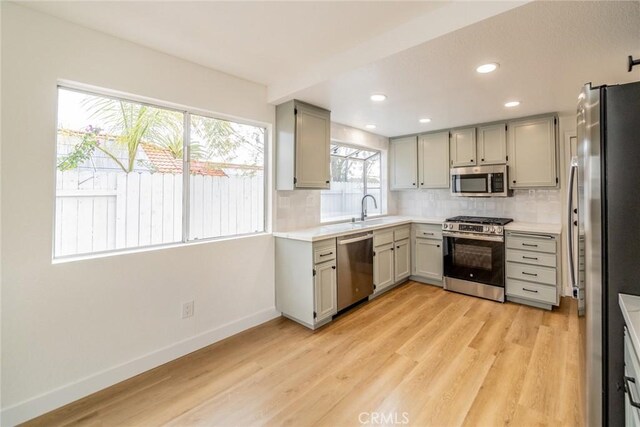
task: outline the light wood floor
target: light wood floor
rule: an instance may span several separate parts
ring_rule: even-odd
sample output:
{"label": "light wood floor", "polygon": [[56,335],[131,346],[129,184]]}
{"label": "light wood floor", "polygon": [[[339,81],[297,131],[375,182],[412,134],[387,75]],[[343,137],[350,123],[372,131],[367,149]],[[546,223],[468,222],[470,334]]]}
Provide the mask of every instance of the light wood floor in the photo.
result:
{"label": "light wood floor", "polygon": [[343,316],[320,330],[312,332],[285,318],[276,319],[90,396],[32,421],[29,425],[98,425],[247,426],[251,425],[330,426],[360,425],[378,414],[393,418],[373,418],[378,423],[408,422],[412,426],[584,425],[580,404],[578,322],[574,300],[564,299],[560,308],[551,312],[509,303],[503,304],[447,292],[435,287],[409,282]]}

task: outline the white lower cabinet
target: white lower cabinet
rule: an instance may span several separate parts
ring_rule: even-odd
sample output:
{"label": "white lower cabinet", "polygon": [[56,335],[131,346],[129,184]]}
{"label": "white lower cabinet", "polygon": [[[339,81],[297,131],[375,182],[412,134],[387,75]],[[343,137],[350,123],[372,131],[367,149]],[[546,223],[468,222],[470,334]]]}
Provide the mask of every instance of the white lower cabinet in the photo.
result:
{"label": "white lower cabinet", "polygon": [[624,370],[625,410],[625,427],[640,427],[640,408],[634,405],[640,405],[640,361],[631,340],[626,325],[624,328]]}
{"label": "white lower cabinet", "polygon": [[416,238],[415,249],[415,256],[414,275],[431,279],[438,281],[441,281],[443,276],[443,265],[442,242],[441,240],[437,240],[422,238]]}
{"label": "white lower cabinet", "polygon": [[315,265],[314,286],[315,300],[314,304],[315,308],[315,321],[320,322],[329,317],[337,313],[337,287],[336,262],[334,261],[327,262]]}
{"label": "white lower cabinet", "polygon": [[409,277],[411,272],[410,237],[411,227],[409,225],[378,230],[374,231],[374,294],[378,294],[399,283]]}
{"label": "white lower cabinet", "polygon": [[412,240],[413,252],[412,275],[415,278],[435,285],[442,286],[443,274],[443,247],[442,224],[414,224],[412,228]]}
{"label": "white lower cabinet", "polygon": [[394,254],[394,258],[395,282],[398,282],[410,276],[411,269],[410,258],[410,249],[409,240],[408,238],[395,243]]}
{"label": "white lower cabinet", "polygon": [[387,288],[394,284],[394,259],[393,242],[385,245],[374,248],[374,284],[376,293],[384,291]]}
{"label": "white lower cabinet", "polygon": [[313,242],[284,238],[275,238],[276,261],[275,265],[276,293],[276,309],[286,317],[296,321],[310,328],[315,329],[330,321],[333,315],[337,313],[337,298],[336,239],[334,238]]}
{"label": "white lower cabinet", "polygon": [[550,310],[554,306],[558,306],[560,301],[560,284],[561,262],[559,248],[559,235],[528,233],[513,231],[507,231],[506,236],[506,296],[509,301],[530,305]]}

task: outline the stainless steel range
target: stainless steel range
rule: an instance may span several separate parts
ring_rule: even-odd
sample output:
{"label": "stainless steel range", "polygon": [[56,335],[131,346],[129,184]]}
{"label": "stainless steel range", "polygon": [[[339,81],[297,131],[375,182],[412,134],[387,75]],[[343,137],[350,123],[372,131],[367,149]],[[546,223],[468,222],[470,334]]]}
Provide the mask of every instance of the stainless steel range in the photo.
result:
{"label": "stainless steel range", "polygon": [[444,289],[457,292],[489,299],[501,302],[505,301],[505,249],[504,226],[514,220],[506,218],[458,216],[452,218],[448,218],[443,225],[444,249]]}

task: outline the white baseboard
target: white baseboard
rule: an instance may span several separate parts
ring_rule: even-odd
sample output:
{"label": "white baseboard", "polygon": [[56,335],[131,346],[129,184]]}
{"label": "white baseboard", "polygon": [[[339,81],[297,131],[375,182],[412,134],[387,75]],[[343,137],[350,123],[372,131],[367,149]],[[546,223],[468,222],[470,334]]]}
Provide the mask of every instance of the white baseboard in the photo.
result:
{"label": "white baseboard", "polygon": [[220,326],[216,328],[160,349],[125,363],[94,374],[14,405],[3,409],[0,414],[0,426],[13,426],[31,419],[84,397],[163,364],[250,328],[280,316],[279,312],[273,307]]}

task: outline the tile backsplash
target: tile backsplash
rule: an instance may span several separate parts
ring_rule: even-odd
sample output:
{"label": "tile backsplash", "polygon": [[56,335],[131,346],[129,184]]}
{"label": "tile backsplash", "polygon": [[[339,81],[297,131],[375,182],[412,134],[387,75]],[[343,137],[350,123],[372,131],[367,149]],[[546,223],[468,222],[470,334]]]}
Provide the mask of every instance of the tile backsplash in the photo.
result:
{"label": "tile backsplash", "polygon": [[477,198],[452,196],[448,190],[406,191],[395,192],[396,202],[396,213],[400,215],[432,217],[449,217],[459,215],[474,215],[512,218],[516,221],[559,224],[562,220],[562,194],[560,189],[544,190],[515,190],[513,197],[501,198]]}

